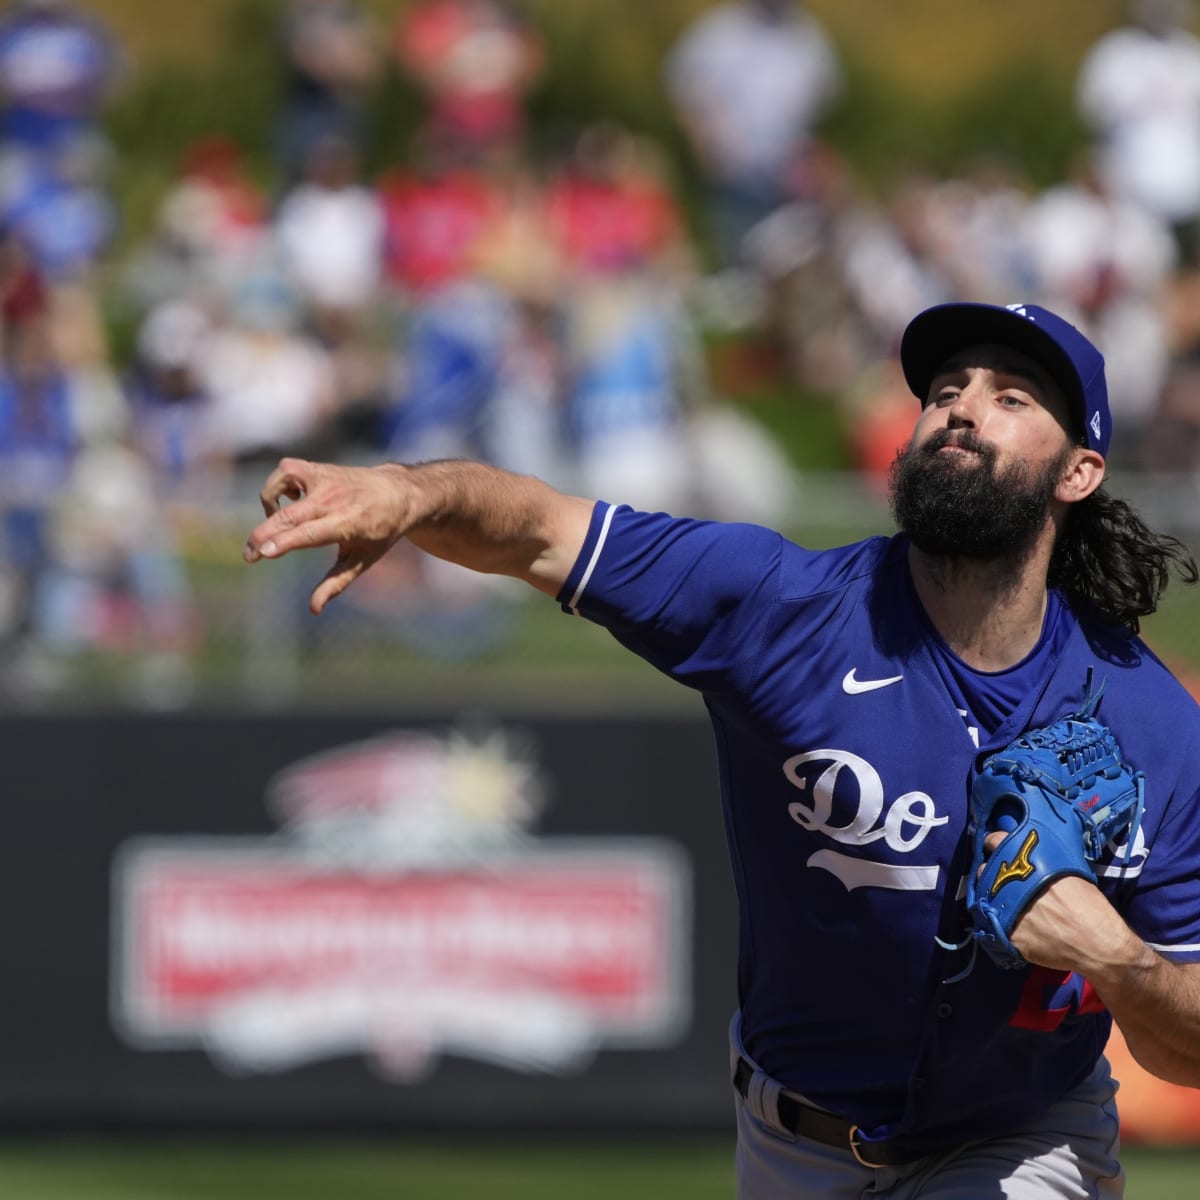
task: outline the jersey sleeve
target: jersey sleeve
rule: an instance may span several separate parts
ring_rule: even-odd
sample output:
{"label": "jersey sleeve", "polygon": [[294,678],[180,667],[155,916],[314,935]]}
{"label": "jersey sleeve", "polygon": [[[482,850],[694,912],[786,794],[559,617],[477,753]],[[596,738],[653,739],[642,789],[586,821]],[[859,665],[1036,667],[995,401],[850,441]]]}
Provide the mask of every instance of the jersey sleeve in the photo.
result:
{"label": "jersey sleeve", "polygon": [[1155,950],[1177,963],[1200,962],[1200,825],[1196,818],[1200,792],[1196,792],[1183,804],[1177,805],[1156,832],[1125,916],[1134,931]]}
{"label": "jersey sleeve", "polygon": [[645,513],[600,502],[596,505],[586,543],[558,598],[564,610],[603,625],[624,645],[678,681],[709,692],[719,690],[755,655],[773,611],[784,541],[780,534],[754,525],[721,523]]}

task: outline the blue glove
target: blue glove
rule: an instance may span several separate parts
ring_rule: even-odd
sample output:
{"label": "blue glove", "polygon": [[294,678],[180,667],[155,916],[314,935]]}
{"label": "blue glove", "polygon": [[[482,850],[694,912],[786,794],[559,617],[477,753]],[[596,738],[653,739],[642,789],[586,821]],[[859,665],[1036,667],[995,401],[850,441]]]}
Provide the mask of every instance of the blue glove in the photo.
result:
{"label": "blue glove", "polygon": [[[1093,718],[1076,714],[1045,728],[1027,732],[983,762],[971,793],[972,866],[967,877],[967,906],[976,939],[999,966],[1016,969],[1026,963],[1011,941],[1013,927],[1041,891],[1054,880],[1071,875],[1097,882],[1092,865],[1102,855],[1108,842],[1128,829],[1131,847],[1141,823],[1145,777],[1126,763],[1112,733]],[[1007,832],[1004,840],[989,856],[984,849],[984,838],[997,831]]]}

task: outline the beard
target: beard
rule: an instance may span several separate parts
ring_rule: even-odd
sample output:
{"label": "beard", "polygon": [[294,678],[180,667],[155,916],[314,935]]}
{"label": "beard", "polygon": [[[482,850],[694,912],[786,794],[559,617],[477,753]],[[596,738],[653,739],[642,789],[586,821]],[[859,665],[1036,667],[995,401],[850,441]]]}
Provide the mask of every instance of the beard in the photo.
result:
{"label": "beard", "polygon": [[[1023,560],[1031,551],[1046,520],[1057,485],[1062,478],[1073,450],[1069,444],[1038,474],[1019,461],[999,470],[997,451],[971,431],[939,429],[919,449],[910,445],[898,453],[890,472],[891,511],[897,524],[920,551],[938,558],[982,561]],[[952,444],[977,453],[977,462],[965,462],[958,456],[938,456],[939,449]]]}

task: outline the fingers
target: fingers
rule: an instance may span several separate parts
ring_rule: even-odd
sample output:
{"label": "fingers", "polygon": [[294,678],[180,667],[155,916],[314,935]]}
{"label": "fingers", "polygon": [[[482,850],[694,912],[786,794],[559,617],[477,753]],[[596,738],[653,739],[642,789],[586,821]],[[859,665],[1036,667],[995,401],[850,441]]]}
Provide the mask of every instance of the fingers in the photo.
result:
{"label": "fingers", "polygon": [[[274,558],[293,550],[331,544],[344,540],[343,526],[328,515],[328,506],[314,494],[329,473],[329,468],[300,459],[284,458],[269,476],[259,496],[266,519],[251,532],[243,552],[244,561],[252,563],[263,557]],[[285,507],[283,499],[291,501]]]}
{"label": "fingers", "polygon": [[294,550],[337,544],[346,540],[345,518],[325,513],[322,507],[309,497],[279,510],[252,531],[244,548],[243,557],[249,564],[263,558],[276,558]]}
{"label": "fingers", "polygon": [[[984,854],[989,857],[1000,846],[1007,836],[1006,831],[995,831],[986,835],[983,844]],[[981,862],[976,869],[976,878],[980,877],[985,869],[986,862]]]}
{"label": "fingers", "polygon": [[260,501],[265,515],[269,517],[279,511],[281,498],[285,497],[294,502],[307,493],[319,468],[316,464],[293,458],[283,458],[270,475],[260,493]]}
{"label": "fingers", "polygon": [[[281,461],[268,478],[259,494],[260,504],[267,519],[252,531],[243,550],[243,560],[249,563],[258,561],[262,557],[272,557],[287,551],[279,549],[278,534],[304,520],[304,511],[294,511],[308,493],[317,469],[316,465],[298,459],[286,458]],[[285,509],[281,502],[286,498],[294,503]]]}
{"label": "fingers", "polygon": [[390,548],[400,533],[393,531],[386,517],[379,517],[378,486],[372,487],[374,475],[364,469],[313,463],[298,459],[283,459],[265,482],[259,498],[266,518],[250,533],[243,550],[243,559],[249,563],[280,557],[292,551],[331,545],[339,546],[338,558],[310,597],[309,608],[316,615]]}
{"label": "fingers", "polygon": [[366,570],[370,563],[362,558],[339,558],[311,594],[309,605],[310,611],[315,615],[319,615],[330,601],[340,595]]}

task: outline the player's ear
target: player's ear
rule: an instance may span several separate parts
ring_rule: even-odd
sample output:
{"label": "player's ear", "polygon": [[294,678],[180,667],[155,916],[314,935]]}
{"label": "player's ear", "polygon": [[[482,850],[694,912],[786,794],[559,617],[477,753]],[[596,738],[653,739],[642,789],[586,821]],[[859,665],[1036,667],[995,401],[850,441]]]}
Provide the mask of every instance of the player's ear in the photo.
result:
{"label": "player's ear", "polygon": [[1055,493],[1056,498],[1067,503],[1074,503],[1084,499],[1095,491],[1103,481],[1105,470],[1105,460],[1098,452],[1086,447],[1075,447],[1067,463]]}

